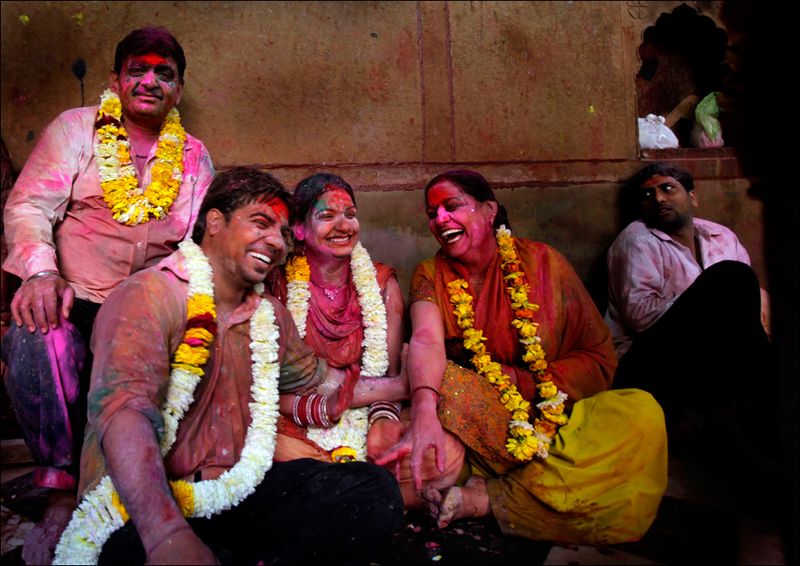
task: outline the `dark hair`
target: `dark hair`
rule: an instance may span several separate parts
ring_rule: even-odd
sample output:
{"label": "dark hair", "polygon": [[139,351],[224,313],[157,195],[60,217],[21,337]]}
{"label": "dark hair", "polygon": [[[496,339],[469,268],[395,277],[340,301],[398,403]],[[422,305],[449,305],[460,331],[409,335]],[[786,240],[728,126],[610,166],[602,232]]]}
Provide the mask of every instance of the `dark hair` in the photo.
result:
{"label": "dark hair", "polygon": [[479,202],[491,201],[496,202],[498,206],[498,210],[494,220],[493,227],[497,228],[504,224],[509,230],[511,227],[505,207],[498,202],[495,197],[492,189],[488,182],[483,176],[476,172],[468,170],[451,170],[436,176],[427,184],[424,190],[424,195],[427,199],[427,194],[430,188],[443,181],[448,181],[458,186],[466,193]]}
{"label": "dark hair", "polygon": [[192,233],[192,240],[199,245],[202,240],[206,230],[206,215],[212,209],[216,209],[223,213],[227,223],[233,211],[256,202],[266,202],[274,198],[280,198],[287,206],[291,210],[292,197],[275,177],[269,173],[246,167],[237,167],[217,174],[211,184],[200,208],[199,214]]}
{"label": "dark hair", "polygon": [[143,55],[149,53],[156,53],[164,57],[171,57],[177,65],[179,77],[182,83],[183,81],[186,62],[184,51],[175,37],[165,27],[144,27],[133,31],[117,44],[114,63],[114,72],[119,76],[124,60],[131,55]]}
{"label": "dark hair", "polygon": [[353,189],[349,184],[340,177],[336,175],[328,173],[318,173],[301,180],[298,184],[293,194],[294,200],[294,222],[300,222],[304,221],[309,211],[324,192],[333,188],[337,188],[346,191],[355,205],[356,200]]}
{"label": "dark hair", "polygon": [[652,177],[657,175],[667,177],[672,177],[680,183],[688,191],[694,190],[694,184],[692,175],[687,171],[677,166],[664,162],[655,162],[644,167],[634,174],[626,183],[634,190],[640,189],[643,184]]}
{"label": "dark hair", "polygon": [[687,192],[695,190],[693,178],[689,172],[672,164],[664,162],[654,162],[642,168],[624,182],[620,195],[620,212],[623,226],[641,217],[641,206],[642,200],[640,192],[642,185],[654,176],[672,177],[682,185]]}

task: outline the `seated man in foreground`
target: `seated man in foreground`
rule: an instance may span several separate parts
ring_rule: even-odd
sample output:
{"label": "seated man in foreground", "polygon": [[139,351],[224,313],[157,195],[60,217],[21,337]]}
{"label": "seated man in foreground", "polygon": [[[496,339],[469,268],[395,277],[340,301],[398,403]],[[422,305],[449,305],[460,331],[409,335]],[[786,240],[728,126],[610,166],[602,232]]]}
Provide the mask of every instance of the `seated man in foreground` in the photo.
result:
{"label": "seated man in foreground", "polygon": [[[286,256],[290,196],[270,174],[239,167],[216,177],[201,208],[191,242],[182,242],[179,251],[123,283],[105,302],[97,318],[93,340],[95,356],[89,400],[89,428],[83,452],[80,491],[84,499],[57,546],[56,563],[118,562],[179,563],[268,563],[277,559],[290,563],[313,563],[328,555],[347,563],[369,561],[402,523],[402,499],[391,473],[368,463],[331,464],[307,459],[273,463],[277,413],[292,414],[292,406],[279,406],[279,393],[309,390],[331,371],[301,340],[287,310],[273,296],[263,299],[252,289]],[[329,397],[317,397],[305,410],[335,422],[348,404],[344,387]],[[345,386],[359,376],[347,374]],[[128,516],[133,520],[119,531]]]}
{"label": "seated man in foreground", "polygon": [[[713,417],[719,426],[739,420],[732,407],[742,410],[756,407],[759,400],[760,379],[769,367],[769,342],[762,323],[766,309],[766,293],[760,290],[747,253],[734,233],[726,227],[694,216],[698,201],[692,177],[688,172],[666,163],[654,163],[642,169],[629,180],[624,190],[632,202],[636,199],[641,218],[628,225],[615,240],[608,253],[609,287],[609,305],[606,320],[611,328],[620,363],[615,378],[614,387],[639,387],[653,393],[665,410],[669,426],[688,410]],[[680,443],[671,443],[669,448],[681,449]],[[758,426],[750,420],[749,429]]]}

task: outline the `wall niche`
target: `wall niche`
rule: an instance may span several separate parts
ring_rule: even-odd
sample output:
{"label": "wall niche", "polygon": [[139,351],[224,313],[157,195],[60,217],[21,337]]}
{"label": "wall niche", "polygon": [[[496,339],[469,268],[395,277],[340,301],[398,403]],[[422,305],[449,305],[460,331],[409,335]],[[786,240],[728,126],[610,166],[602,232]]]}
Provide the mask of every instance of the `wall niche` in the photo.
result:
{"label": "wall niche", "polygon": [[653,25],[645,29],[639,51],[640,67],[636,77],[637,105],[638,117],[644,117],[651,114],[665,117],[666,123],[677,136],[680,148],[697,147],[697,142],[692,141],[692,129],[695,124],[695,108],[698,102],[712,92],[722,92],[724,78],[727,72],[726,55],[727,33],[715,25],[711,18],[702,15],[683,3],[670,13],[662,13]]}

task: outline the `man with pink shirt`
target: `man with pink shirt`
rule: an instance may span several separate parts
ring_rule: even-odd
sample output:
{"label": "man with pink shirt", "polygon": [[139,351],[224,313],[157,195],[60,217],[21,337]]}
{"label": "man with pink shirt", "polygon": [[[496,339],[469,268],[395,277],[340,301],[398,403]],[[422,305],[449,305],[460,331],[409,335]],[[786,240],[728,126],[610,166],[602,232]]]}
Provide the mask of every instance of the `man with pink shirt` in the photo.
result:
{"label": "man with pink shirt", "polygon": [[78,461],[86,413],[85,400],[91,363],[89,346],[94,318],[101,304],[120,283],[135,272],[155,264],[175,250],[178,243],[189,236],[214,172],[209,154],[204,144],[184,131],[176,108],[182,97],[186,64],[183,48],[165,28],[135,29],[117,45],[109,86],[97,106],[70,109],[57,117],[43,132],[11,192],[5,207],[5,227],[9,253],[2,269],[19,277],[23,282],[10,304],[14,322],[3,343],[3,358],[8,367],[6,386],[25,439],[40,466],[34,474],[35,486],[53,489],[46,515],[28,539],[23,556],[29,563],[47,561],[54,542],[53,525],[64,522],[64,511],[74,505]]}
{"label": "man with pink shirt", "polygon": [[620,360],[613,387],[638,387],[652,392],[664,409],[670,428],[690,411],[706,415],[730,413],[727,421],[739,419],[742,411],[757,405],[762,384],[758,384],[769,364],[769,341],[762,325],[760,288],[747,253],[733,232],[720,224],[694,217],[694,210],[698,205],[693,179],[688,172],[667,163],[653,163],[643,168],[626,183],[622,197],[637,203],[641,218],[629,224],[616,239],[608,252],[609,304],[606,316]]}

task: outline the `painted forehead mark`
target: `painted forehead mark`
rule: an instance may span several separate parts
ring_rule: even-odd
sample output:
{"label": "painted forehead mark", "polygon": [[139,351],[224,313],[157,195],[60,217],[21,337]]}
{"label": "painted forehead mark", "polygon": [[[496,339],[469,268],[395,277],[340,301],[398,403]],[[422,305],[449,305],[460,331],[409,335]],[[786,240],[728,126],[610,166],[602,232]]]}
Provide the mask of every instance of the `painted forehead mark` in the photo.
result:
{"label": "painted forehead mark", "polygon": [[289,214],[288,206],[286,204],[281,198],[274,197],[268,201],[267,200],[267,204],[279,218],[285,222],[288,222]]}
{"label": "painted forehead mark", "polygon": [[443,202],[449,198],[458,197],[460,196],[460,190],[449,184],[438,184],[428,190],[427,199],[428,206],[433,207],[438,207]]}
{"label": "painted forehead mark", "polygon": [[354,206],[353,200],[347,192],[347,191],[339,187],[331,187],[318,198],[315,204],[315,210],[323,210],[329,208],[346,208]]}
{"label": "painted forehead mark", "polygon": [[142,62],[151,66],[154,67],[161,65],[170,65],[169,61],[161,55],[154,53],[150,53],[142,55],[131,56],[130,61],[131,63],[135,61],[138,62]]}

